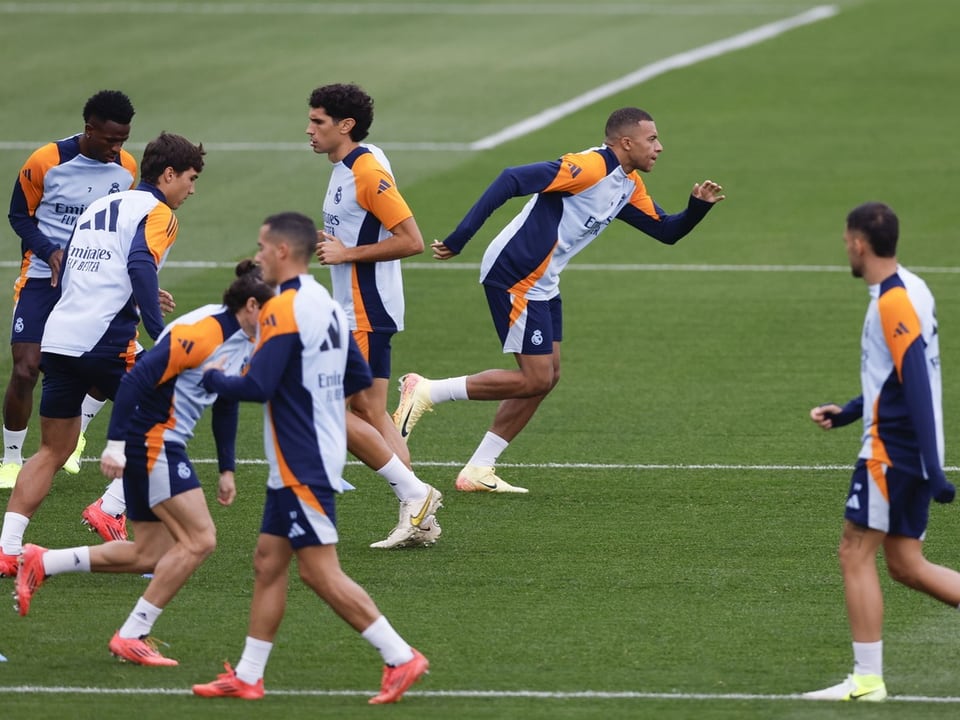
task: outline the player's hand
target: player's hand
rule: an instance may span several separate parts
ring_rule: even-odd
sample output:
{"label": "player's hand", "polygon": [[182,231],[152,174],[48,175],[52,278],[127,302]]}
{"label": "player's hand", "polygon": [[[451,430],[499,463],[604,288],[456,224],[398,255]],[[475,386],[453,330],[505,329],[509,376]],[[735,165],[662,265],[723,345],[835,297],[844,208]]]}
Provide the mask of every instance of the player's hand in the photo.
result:
{"label": "player's hand", "polygon": [[167,314],[171,312],[176,308],[176,304],[171,293],[161,288],[158,295],[160,309],[163,314]]}
{"label": "player's hand", "polygon": [[105,448],[102,453],[100,466],[102,474],[109,480],[111,480],[122,477],[125,466],[125,442],[121,440],[108,440]]}
{"label": "player's hand", "polygon": [[935,490],[934,497],[935,502],[944,504],[953,502],[956,495],[956,489],[953,484],[944,480],[941,487]]}
{"label": "player's hand", "polygon": [[695,184],[691,194],[698,199],[711,203],[716,203],[725,199],[722,186],[710,180],[705,180],[703,183]]}
{"label": "player's hand", "polygon": [[437,260],[446,260],[458,254],[438,240],[434,240],[431,244],[431,247],[433,258]]}
{"label": "player's hand", "polygon": [[237,494],[234,471],[223,471],[220,475],[218,485],[217,499],[218,503],[224,506],[230,506],[234,501]]}
{"label": "player's hand", "polygon": [[62,248],[57,248],[48,258],[47,263],[51,271],[50,286],[54,288],[58,286],[59,279],[64,252]]}
{"label": "player's hand", "polygon": [[341,264],[349,261],[346,256],[347,250],[343,243],[335,236],[322,230],[317,232],[318,238],[318,242],[316,250],[316,255],[321,264],[326,265],[332,265]]}
{"label": "player's hand", "polygon": [[208,371],[215,370],[223,372],[227,362],[226,356],[222,356],[217,359],[203,365],[201,370],[202,374],[206,374]]}
{"label": "player's hand", "polygon": [[825,430],[833,429],[833,416],[842,412],[842,408],[834,404],[824,404],[810,409],[810,417],[813,422],[817,424]]}

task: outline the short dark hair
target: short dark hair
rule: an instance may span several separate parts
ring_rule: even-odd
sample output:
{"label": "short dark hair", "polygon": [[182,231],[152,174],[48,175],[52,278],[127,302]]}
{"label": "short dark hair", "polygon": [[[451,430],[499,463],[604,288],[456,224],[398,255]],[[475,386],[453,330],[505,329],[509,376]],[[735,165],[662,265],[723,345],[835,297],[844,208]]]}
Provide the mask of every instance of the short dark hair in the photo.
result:
{"label": "short dark hair", "polygon": [[289,242],[296,255],[301,259],[309,263],[316,250],[317,238],[317,227],[312,219],[298,212],[288,211],[269,216],[263,221],[263,225],[268,226],[270,234],[276,234]]}
{"label": "short dark hair", "polygon": [[891,208],[882,202],[867,202],[856,207],[847,215],[846,224],[848,229],[862,234],[867,240],[876,256],[888,258],[895,257],[896,253],[899,231],[899,221],[897,216]]}
{"label": "short dark hair", "polygon": [[332,84],[317,88],[312,91],[309,100],[310,107],[316,109],[321,108],[331,117],[337,120],[351,118],[355,120],[355,126],[351,129],[350,136],[356,143],[366,138],[373,121],[374,100],[356,84]]}
{"label": "short dark hair", "polygon": [[144,151],[140,165],[142,180],[155,185],[165,169],[169,166],[178,174],[190,169],[201,172],[204,166],[203,157],[205,153],[202,144],[195,145],[182,136],[162,131],[159,136],[148,143]]}
{"label": "short dark hair", "polygon": [[235,269],[236,278],[223,294],[223,304],[232,312],[237,312],[246,305],[248,298],[253,297],[261,306],[276,294],[274,289],[263,281],[261,268],[251,259],[244,259],[238,263]]}
{"label": "short dark hair", "polygon": [[653,117],[647,112],[641,109],[633,107],[625,107],[614,111],[608,118],[605,128],[605,137],[612,139],[622,136],[628,128],[632,128],[643,121],[653,121]]}
{"label": "short dark hair", "polygon": [[90,97],[83,108],[83,120],[88,123],[93,117],[105,122],[111,121],[123,125],[129,125],[135,112],[129,97],[122,92],[113,90],[102,90]]}

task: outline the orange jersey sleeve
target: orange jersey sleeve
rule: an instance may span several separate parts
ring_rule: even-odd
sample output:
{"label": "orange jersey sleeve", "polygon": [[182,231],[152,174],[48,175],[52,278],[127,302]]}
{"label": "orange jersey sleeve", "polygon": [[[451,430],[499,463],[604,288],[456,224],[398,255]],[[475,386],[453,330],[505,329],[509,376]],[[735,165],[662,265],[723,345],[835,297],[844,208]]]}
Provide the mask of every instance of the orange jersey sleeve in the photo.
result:
{"label": "orange jersey sleeve", "polygon": [[257,351],[273,338],[282,335],[297,333],[298,329],[294,313],[293,302],[297,292],[293,289],[289,289],[284,291],[279,295],[269,300],[263,305],[260,315],[260,330]]}
{"label": "orange jersey sleeve", "polygon": [[644,183],[638,172],[634,170],[630,176],[635,184],[635,189],[628,203],[653,218],[659,219],[659,214],[657,211],[652,198],[648,193]]}
{"label": "orange jersey sleeve", "polygon": [[147,217],[145,229],[145,241],[158,266],[169,249],[176,241],[178,230],[178,221],[172,209],[164,203],[158,203],[156,207],[151,210]]}
{"label": "orange jersey sleeve", "polygon": [[891,354],[898,377],[902,380],[903,359],[909,347],[918,339],[922,337],[922,330],[918,315],[904,287],[895,287],[886,292],[878,299],[878,309],[883,328],[884,337]]}
{"label": "orange jersey sleeve", "polygon": [[137,181],[138,164],[135,158],[130,153],[125,150],[121,149],[120,154],[120,164],[131,173],[132,178],[133,178],[129,189],[135,188]]}
{"label": "orange jersey sleeve", "polygon": [[60,155],[56,143],[48,143],[32,153],[23,166],[18,177],[18,182],[26,200],[29,213],[33,217],[42,199],[44,190],[44,178],[47,171],[58,164]]}
{"label": "orange jersey sleeve", "polygon": [[359,157],[353,167],[356,183],[356,195],[358,204],[365,210],[373,214],[385,228],[391,229],[414,215],[399,192],[392,176],[383,169],[372,153],[367,153]]}
{"label": "orange jersey sleeve", "polygon": [[203,364],[224,341],[222,325],[211,316],[189,325],[174,325],[170,330],[170,351],[167,365],[161,378],[157,384],[161,384],[189,369],[196,368]]}
{"label": "orange jersey sleeve", "polygon": [[608,171],[605,159],[598,152],[588,152],[584,153],[569,153],[563,156],[560,161],[560,168],[552,182],[542,192],[568,192],[572,194],[578,193],[594,185],[605,177]]}

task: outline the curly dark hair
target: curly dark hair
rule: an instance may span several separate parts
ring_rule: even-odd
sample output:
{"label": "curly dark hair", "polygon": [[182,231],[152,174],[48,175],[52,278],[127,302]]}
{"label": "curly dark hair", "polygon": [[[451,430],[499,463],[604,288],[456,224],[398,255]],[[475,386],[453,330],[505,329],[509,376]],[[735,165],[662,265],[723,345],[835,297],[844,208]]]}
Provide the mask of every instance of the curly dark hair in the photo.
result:
{"label": "curly dark hair", "polygon": [[101,90],[88,99],[83,109],[83,120],[88,123],[93,117],[105,122],[111,121],[123,125],[129,125],[135,112],[129,97],[122,92],[113,90]]}
{"label": "curly dark hair", "polygon": [[316,109],[322,108],[328,115],[336,120],[351,118],[355,120],[355,124],[350,133],[351,139],[358,143],[366,138],[373,121],[374,100],[356,84],[332,84],[316,88],[311,94],[309,100],[310,107]]}

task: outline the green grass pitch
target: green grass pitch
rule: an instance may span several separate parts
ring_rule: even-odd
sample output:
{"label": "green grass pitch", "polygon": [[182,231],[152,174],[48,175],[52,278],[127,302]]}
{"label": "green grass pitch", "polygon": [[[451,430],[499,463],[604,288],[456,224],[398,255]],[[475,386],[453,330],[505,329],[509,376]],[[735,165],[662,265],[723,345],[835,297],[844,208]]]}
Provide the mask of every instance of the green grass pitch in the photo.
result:
{"label": "green grass pitch", "polygon": [[[841,236],[846,211],[865,200],[886,200],[902,217],[901,261],[924,275],[937,297],[942,333],[948,466],[956,466],[960,400],[960,293],[955,210],[958,47],[952,6],[935,0],[843,0],[834,16],[749,47],[655,77],[491,150],[471,151],[468,144],[654,62],[805,12],[813,2],[547,2],[501,3],[146,2],[0,3],[0,176],[10,184],[33,145],[80,131],[82,102],[99,88],[123,88],[137,107],[131,142],[134,154],[161,130],[181,133],[210,147],[196,193],[179,212],[181,235],[160,278],[183,310],[217,300],[232,273],[226,265],[253,253],[260,220],[287,208],[318,216],[330,166],[304,143],[309,91],[327,82],[359,82],[377,99],[371,141],[384,145],[427,241],[446,235],[501,168],[595,146],[611,109],[635,104],[654,114],[666,150],[646,183],[660,205],[676,212],[695,181],[720,181],[729,196],[694,233],[671,249],[616,223],[564,273],[565,331],[563,381],[502,458],[502,476],[531,490],[523,497],[457,495],[452,481],[490,423],[493,404],[447,404],[422,420],[410,442],[417,471],[445,493],[442,539],[434,549],[384,553],[366,547],[393,527],[396,504],[376,474],[352,462],[346,477],[359,488],[339,502],[340,559],[405,637],[430,657],[432,672],[395,708],[370,708],[365,701],[379,683],[379,656],[292,576],[287,613],[266,673],[267,698],[259,704],[195,699],[188,691],[240,657],[252,587],[251,562],[264,491],[259,407],[243,408],[236,506],[213,506],[220,546],[164,613],[155,629],[180,667],[149,669],[116,663],[105,646],[147,582],[138,576],[57,576],[40,590],[26,619],[12,611],[11,581],[0,580],[0,714],[12,720],[72,717],[207,718],[830,718],[867,717],[865,709],[808,703],[787,696],[839,681],[852,663],[835,551],[857,429],[823,433],[806,419],[809,406],[857,394],[859,334],[868,293],[847,271]],[[441,268],[426,255],[406,261],[407,329],[394,343],[394,369],[444,377],[512,363],[499,351],[476,274],[485,244],[519,205],[515,202],[491,219],[459,259]],[[894,701],[869,710],[870,718],[952,718],[960,695],[955,673],[959,615],[884,579],[887,602],[885,676]],[[25,539],[56,548],[95,542],[79,523],[80,511],[104,486],[92,459],[76,478],[60,474]],[[937,562],[957,565],[958,507],[933,508],[926,553]],[[8,317],[19,242],[6,222],[0,226],[0,316]],[[214,454],[205,422],[189,451],[199,461]],[[107,412],[91,425],[87,455],[100,454]],[[216,468],[198,465],[212,497]],[[9,352],[0,353],[0,378],[9,376]],[[33,422],[27,452],[39,441]]]}

